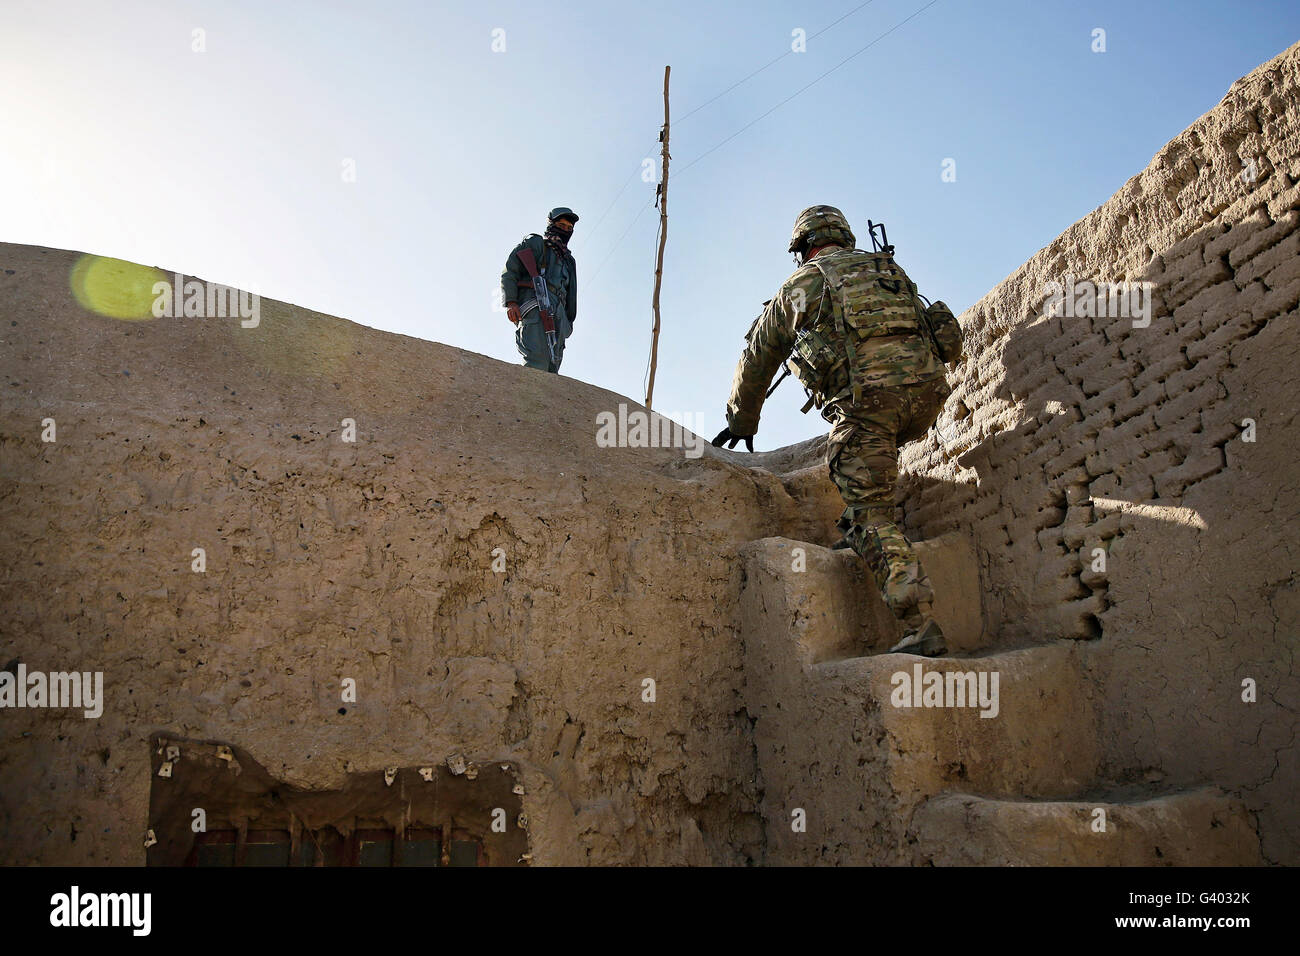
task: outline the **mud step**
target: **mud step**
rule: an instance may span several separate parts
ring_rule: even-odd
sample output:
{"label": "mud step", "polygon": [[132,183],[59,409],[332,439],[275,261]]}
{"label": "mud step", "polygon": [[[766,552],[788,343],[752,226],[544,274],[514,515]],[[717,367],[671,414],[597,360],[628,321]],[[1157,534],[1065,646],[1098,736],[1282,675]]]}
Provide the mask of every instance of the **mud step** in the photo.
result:
{"label": "mud step", "polygon": [[[989,865],[1044,866],[1261,865],[1259,839],[1250,814],[1242,802],[1211,787],[1155,797],[1139,802],[1072,801],[1060,802],[1001,800],[954,793],[939,795],[917,810],[910,827],[915,843],[915,863],[922,865]],[[1105,830],[1099,829],[1104,814]]]}
{"label": "mud step", "polygon": [[780,480],[796,505],[793,512],[795,519],[781,529],[787,536],[827,546],[833,545],[840,535],[835,525],[844,510],[844,502],[837,488],[830,479],[823,453],[814,465],[780,475]]}
{"label": "mud step", "polygon": [[[1072,641],[965,659],[922,659],[909,655],[889,654],[803,666],[795,659],[790,638],[746,628],[744,706],[754,721],[754,738],[772,863],[909,863],[908,823],[918,805],[945,791],[975,792],[997,797],[1063,799],[1098,786],[1101,757],[1096,702],[1080,665],[1084,649]],[[797,808],[817,807],[802,833],[791,832],[791,814]]]}
{"label": "mud step", "polygon": [[[1100,750],[1096,703],[1081,665],[1086,648],[1069,641],[967,657],[929,659],[879,652],[894,635],[883,631],[870,602],[887,614],[855,557],[784,539],[765,539],[747,546],[739,620],[744,642],[744,706],[752,718],[767,830],[769,863],[909,863],[908,824],[916,807],[944,791],[973,792],[995,797],[1063,799],[1098,785]],[[801,830],[791,827],[795,815],[816,808],[802,817]]]}
{"label": "mud step", "polygon": [[[893,800],[909,806],[949,788],[998,796],[1064,797],[1095,784],[1099,757],[1096,709],[1081,666],[1083,648],[1071,641],[968,657],[923,658],[882,652],[898,632],[882,630],[881,615],[893,619],[866,580],[857,556],[772,537],[747,546],[740,609],[745,648],[745,699],[761,744],[769,728],[773,741],[786,732],[795,740],[815,727],[821,740],[795,754],[788,747],[778,774],[799,782],[806,773],[840,767],[844,781],[857,777],[865,759]],[[937,573],[960,583],[961,542],[941,539],[930,549]],[[950,608],[955,644],[971,640],[976,624],[967,618],[966,630]],[[957,604],[967,603],[966,582],[947,589]]]}
{"label": "mud step", "polygon": [[[757,598],[768,607],[780,607],[804,665],[884,653],[902,637],[902,627],[883,602],[863,560],[850,550],[834,551],[809,542],[776,537],[751,542],[740,553],[746,572],[745,591],[762,593]],[[973,547],[965,537],[954,534],[917,542],[915,547],[935,592],[934,614],[945,633],[951,654],[971,653],[986,648],[978,567]]]}
{"label": "mud step", "polygon": [[1080,648],[1070,641],[968,659],[927,659],[898,654],[818,665],[814,670],[838,695],[858,697],[878,708],[877,718],[887,752],[890,783],[903,800],[917,800],[946,789],[965,789],[987,794],[1042,797],[1074,794],[1096,782],[1100,756],[1095,702],[1082,672]]}

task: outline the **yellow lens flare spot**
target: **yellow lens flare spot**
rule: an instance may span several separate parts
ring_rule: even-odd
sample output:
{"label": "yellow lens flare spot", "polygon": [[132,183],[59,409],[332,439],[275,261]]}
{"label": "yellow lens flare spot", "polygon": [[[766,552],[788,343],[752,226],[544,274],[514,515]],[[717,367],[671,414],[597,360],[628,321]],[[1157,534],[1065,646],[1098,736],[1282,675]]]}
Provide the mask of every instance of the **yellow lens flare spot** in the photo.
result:
{"label": "yellow lens flare spot", "polygon": [[153,303],[159,294],[154,291],[155,283],[168,282],[168,277],[158,269],[112,258],[86,254],[74,265],[70,278],[71,289],[78,303],[85,309],[105,316],[128,321],[153,320]]}

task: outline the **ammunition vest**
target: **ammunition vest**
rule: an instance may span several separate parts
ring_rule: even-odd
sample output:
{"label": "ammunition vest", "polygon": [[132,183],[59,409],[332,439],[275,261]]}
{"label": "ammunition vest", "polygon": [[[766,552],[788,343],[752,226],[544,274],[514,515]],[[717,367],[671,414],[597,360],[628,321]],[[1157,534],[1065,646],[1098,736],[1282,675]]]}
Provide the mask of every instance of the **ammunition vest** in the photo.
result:
{"label": "ammunition vest", "polygon": [[790,368],[811,395],[803,411],[814,405],[819,408],[832,399],[850,396],[855,404],[861,400],[861,389],[866,386],[910,384],[938,377],[944,373],[931,347],[932,337],[923,317],[916,287],[887,253],[840,249],[812,258],[805,266],[818,269],[824,280],[825,290],[819,310],[798,333],[789,362]]}

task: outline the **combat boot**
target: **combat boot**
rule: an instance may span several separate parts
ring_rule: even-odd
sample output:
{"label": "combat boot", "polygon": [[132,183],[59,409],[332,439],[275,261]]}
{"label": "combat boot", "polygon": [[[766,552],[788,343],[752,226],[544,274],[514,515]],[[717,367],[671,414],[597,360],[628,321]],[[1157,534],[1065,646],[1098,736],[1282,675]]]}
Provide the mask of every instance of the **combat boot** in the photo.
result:
{"label": "combat boot", "polygon": [[929,657],[941,656],[947,652],[946,642],[940,626],[927,612],[920,626],[907,631],[903,639],[890,649],[890,653],[906,653]]}

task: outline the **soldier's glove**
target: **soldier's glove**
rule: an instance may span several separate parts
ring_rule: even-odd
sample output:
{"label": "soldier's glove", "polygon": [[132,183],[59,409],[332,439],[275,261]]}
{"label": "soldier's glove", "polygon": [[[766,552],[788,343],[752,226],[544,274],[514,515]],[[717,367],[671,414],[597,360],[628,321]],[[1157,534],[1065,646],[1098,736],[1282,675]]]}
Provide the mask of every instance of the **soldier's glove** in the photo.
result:
{"label": "soldier's glove", "polygon": [[728,428],[725,427],[712,441],[712,445],[716,447],[722,447],[725,442],[727,449],[734,449],[737,443],[743,440],[748,451],[752,453],[754,451],[753,444],[753,436],[745,436],[733,435]]}

